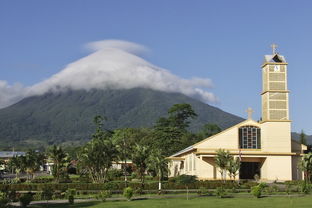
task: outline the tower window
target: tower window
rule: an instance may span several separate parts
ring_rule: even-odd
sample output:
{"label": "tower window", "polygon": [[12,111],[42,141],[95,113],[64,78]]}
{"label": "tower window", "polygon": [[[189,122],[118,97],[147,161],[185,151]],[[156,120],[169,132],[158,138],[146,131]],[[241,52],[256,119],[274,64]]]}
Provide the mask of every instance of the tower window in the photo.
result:
{"label": "tower window", "polygon": [[244,126],[240,128],[239,129],[239,144],[240,148],[245,149],[260,149],[261,147],[261,135],[260,128],[253,126]]}

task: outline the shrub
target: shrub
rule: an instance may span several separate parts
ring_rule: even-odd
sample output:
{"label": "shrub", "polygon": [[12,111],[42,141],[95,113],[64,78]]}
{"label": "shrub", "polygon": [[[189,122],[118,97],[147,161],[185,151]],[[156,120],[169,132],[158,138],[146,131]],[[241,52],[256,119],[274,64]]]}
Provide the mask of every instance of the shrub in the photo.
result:
{"label": "shrub", "polygon": [[99,192],[97,196],[97,199],[99,199],[103,201],[104,203],[106,200],[106,199],[111,197],[112,195],[111,191],[109,190],[105,190],[100,192]]}
{"label": "shrub", "polygon": [[220,198],[225,198],[227,195],[227,193],[223,186],[219,186],[221,187],[217,187],[215,191],[215,195]]}
{"label": "shrub", "polygon": [[31,193],[25,193],[27,194],[22,194],[19,199],[21,207],[25,208],[26,207],[28,206],[33,199],[33,198]]}
{"label": "shrub", "polygon": [[123,190],[123,195],[126,199],[127,198],[128,201],[130,201],[133,195],[133,189],[130,187],[128,187]]}
{"label": "shrub", "polygon": [[310,193],[312,188],[311,186],[312,185],[305,182],[304,180],[300,185],[300,191],[305,194],[309,194]]}
{"label": "shrub", "polygon": [[44,186],[46,187],[43,187],[41,194],[41,200],[46,200],[47,202],[52,199],[53,193],[52,189],[49,189],[51,188]]}
{"label": "shrub", "polygon": [[9,199],[5,193],[1,192],[0,193],[0,208],[4,208],[8,207],[8,204],[10,200]]}
{"label": "shrub", "polygon": [[212,193],[208,191],[208,189],[204,187],[200,187],[198,191],[198,195],[201,196],[211,196],[212,194]]}
{"label": "shrub", "polygon": [[69,204],[74,204],[74,198],[76,194],[76,189],[69,189],[66,191],[66,195],[68,199]]}
{"label": "shrub", "polygon": [[38,192],[33,196],[33,200],[38,201],[42,200],[42,193],[41,192]]}
{"label": "shrub", "polygon": [[262,191],[267,187],[269,186],[265,183],[261,183],[256,186],[251,187],[251,194],[257,198],[260,198],[262,195]]}

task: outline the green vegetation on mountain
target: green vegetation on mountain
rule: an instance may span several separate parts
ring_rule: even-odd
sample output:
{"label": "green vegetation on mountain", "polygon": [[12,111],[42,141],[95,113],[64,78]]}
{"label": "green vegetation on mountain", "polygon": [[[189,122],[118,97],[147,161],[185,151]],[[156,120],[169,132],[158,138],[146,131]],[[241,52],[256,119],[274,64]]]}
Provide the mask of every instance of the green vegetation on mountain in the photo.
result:
{"label": "green vegetation on mountain", "polygon": [[169,93],[141,88],[124,90],[108,90],[70,91],[59,93],[50,93],[39,96],[28,97],[17,103],[9,107],[0,110],[0,148],[5,149],[15,147],[44,146],[53,144],[74,145],[79,145],[88,141],[95,130],[93,123],[93,118],[97,115],[107,118],[104,122],[104,127],[111,130],[119,128],[134,127],[152,127],[158,119],[166,115],[169,108],[173,105],[179,103],[187,103],[191,105],[198,117],[191,121],[190,126],[190,130],[194,132],[199,131],[206,123],[213,123],[224,129],[242,121],[243,119],[197,100],[178,93]]}

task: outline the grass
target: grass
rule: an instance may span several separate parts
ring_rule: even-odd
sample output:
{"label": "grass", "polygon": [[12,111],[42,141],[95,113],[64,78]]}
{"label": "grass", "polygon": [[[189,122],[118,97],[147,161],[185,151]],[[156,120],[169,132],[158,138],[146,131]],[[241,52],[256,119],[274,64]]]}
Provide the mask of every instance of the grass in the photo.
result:
{"label": "grass", "polygon": [[[312,201],[312,196],[305,196],[303,197],[266,197],[258,199],[256,198],[227,198],[221,199],[214,197],[205,197],[195,198],[188,200],[182,198],[176,199],[151,199],[145,200],[123,201],[97,202],[96,201],[88,202],[77,203],[73,205],[63,204],[49,204],[49,208],[91,208],[154,208],[180,208],[184,207],[191,208],[223,208],[227,207],[236,208],[272,208],[270,207],[279,208],[300,208],[311,207]],[[32,205],[31,208],[35,208],[46,207],[45,205]]]}

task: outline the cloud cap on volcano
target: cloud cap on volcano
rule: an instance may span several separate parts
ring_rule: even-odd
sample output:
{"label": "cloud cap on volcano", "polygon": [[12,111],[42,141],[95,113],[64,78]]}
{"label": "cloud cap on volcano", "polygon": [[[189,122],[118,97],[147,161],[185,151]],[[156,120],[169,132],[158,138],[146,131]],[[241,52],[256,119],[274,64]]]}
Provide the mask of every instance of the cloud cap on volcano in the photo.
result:
{"label": "cloud cap on volcano", "polygon": [[[119,40],[106,40],[87,43],[86,47],[95,51],[89,55],[69,64],[62,70],[51,77],[41,82],[29,87],[23,89],[24,94],[21,98],[34,95],[41,95],[48,92],[61,92],[67,90],[116,89],[128,89],[142,87],[167,92],[178,92],[201,100],[205,102],[213,103],[218,100],[214,94],[204,89],[213,87],[211,79],[199,78],[183,79],[173,74],[167,70],[153,65],[137,55],[148,51],[147,48],[138,44]],[[11,100],[16,100],[15,98]]]}

